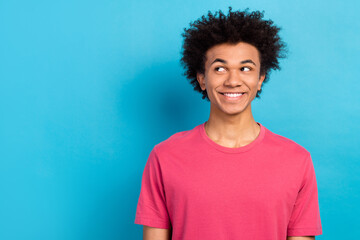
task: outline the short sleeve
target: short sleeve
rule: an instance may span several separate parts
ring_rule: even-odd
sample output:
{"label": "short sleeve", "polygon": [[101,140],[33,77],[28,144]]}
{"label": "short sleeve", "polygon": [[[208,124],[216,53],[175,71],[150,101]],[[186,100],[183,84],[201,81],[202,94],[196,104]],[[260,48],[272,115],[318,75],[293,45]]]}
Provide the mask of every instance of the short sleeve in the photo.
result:
{"label": "short sleeve", "polygon": [[318,198],[318,192],[315,173],[313,163],[309,152],[304,164],[304,172],[300,187],[295,204],[293,208],[292,212],[288,226],[287,233],[288,236],[313,236],[322,234],[322,228],[321,224],[319,207]]}
{"label": "short sleeve", "polygon": [[154,148],[150,153],[143,172],[142,179],[140,195],[138,201],[135,219],[135,224],[145,225],[150,227],[163,228],[167,229],[170,228],[170,222],[166,204],[165,196],[164,187],[161,169],[158,157],[156,153]]}

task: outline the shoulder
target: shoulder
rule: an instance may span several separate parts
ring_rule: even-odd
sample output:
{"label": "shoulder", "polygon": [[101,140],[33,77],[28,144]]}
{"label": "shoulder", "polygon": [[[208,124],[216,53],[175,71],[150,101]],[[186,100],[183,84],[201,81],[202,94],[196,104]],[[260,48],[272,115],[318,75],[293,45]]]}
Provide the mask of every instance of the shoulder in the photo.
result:
{"label": "shoulder", "polygon": [[154,150],[157,154],[167,153],[172,152],[178,152],[188,148],[189,147],[193,145],[197,138],[199,134],[199,129],[197,129],[201,126],[200,125],[196,126],[192,129],[178,132],[173,134],[166,139],[155,145]]}
{"label": "shoulder", "polygon": [[273,132],[268,129],[266,129],[266,137],[264,142],[265,146],[269,148],[273,151],[294,155],[302,157],[307,157],[311,154],[310,153],[306,148],[295,141],[291,139]]}

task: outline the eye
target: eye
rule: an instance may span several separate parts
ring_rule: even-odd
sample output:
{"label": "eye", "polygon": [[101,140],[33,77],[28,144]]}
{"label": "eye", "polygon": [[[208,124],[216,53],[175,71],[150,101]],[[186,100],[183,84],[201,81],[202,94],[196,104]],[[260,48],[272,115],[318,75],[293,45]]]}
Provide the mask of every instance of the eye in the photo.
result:
{"label": "eye", "polygon": [[215,71],[220,72],[225,72],[225,68],[223,67],[217,67],[216,66]]}
{"label": "eye", "polygon": [[241,71],[246,71],[244,72],[251,71],[252,68],[248,67],[244,66],[246,67],[241,67]]}

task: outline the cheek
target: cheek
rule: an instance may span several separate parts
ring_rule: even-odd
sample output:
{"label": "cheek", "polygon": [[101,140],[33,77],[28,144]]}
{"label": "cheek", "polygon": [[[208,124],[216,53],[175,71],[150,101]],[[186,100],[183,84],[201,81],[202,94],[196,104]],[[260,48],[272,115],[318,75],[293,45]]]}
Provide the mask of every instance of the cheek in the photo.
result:
{"label": "cheek", "polygon": [[211,89],[215,88],[216,86],[216,82],[214,78],[211,78],[210,75],[207,79],[206,77],[205,84],[206,89],[210,90]]}

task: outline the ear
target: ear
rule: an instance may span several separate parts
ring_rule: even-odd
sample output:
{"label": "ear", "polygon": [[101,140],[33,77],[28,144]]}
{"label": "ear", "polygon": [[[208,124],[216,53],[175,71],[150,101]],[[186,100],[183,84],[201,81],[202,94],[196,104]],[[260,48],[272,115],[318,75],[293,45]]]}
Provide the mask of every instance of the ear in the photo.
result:
{"label": "ear", "polygon": [[262,74],[264,75],[260,75],[260,80],[259,78],[258,86],[257,90],[260,91],[261,90],[261,86],[262,86],[264,79],[265,81],[266,74]]}
{"label": "ear", "polygon": [[197,73],[197,80],[200,86],[203,91],[206,90],[205,83],[205,78],[204,74],[200,73]]}

